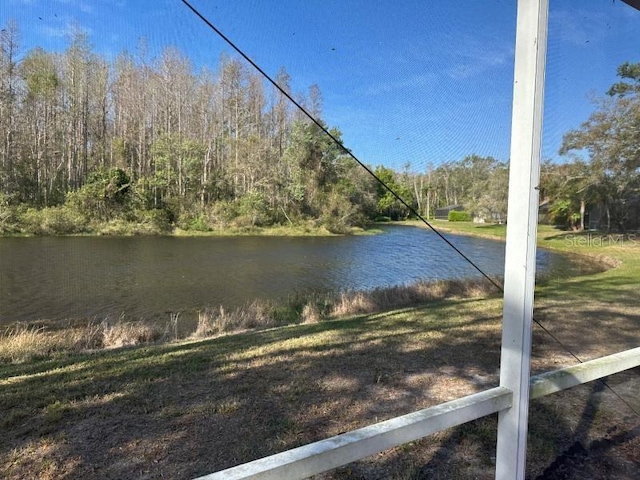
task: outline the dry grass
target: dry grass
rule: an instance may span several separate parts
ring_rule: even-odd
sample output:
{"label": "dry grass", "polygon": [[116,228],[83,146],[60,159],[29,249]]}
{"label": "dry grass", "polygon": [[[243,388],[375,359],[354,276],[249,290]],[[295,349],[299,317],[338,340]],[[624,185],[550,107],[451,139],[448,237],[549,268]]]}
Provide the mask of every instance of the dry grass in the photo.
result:
{"label": "dry grass", "polygon": [[316,295],[291,298],[280,305],[275,302],[256,300],[242,307],[227,310],[223,307],[211,308],[198,312],[198,323],[192,338],[205,338],[227,333],[252,329],[261,329],[291,323],[315,323],[325,320],[363,314],[369,314],[383,312],[391,309],[421,305],[446,298],[474,298],[496,293],[496,288],[483,279],[468,279],[469,280],[420,281],[410,284],[375,289],[367,291],[347,291],[336,294]]}
{"label": "dry grass", "polygon": [[146,344],[175,339],[174,329],[168,327],[164,329],[156,323],[141,321],[127,321],[123,315],[114,322],[107,318],[101,322],[89,321],[86,325],[54,330],[39,326],[17,324],[7,329],[0,337],[0,361],[15,363],[22,363],[37,359],[52,357],[59,355],[83,352],[100,349],[108,349]]}
{"label": "dry grass", "polygon": [[121,320],[111,325],[105,322],[102,332],[102,348],[115,348],[152,343],[161,340],[166,329],[163,329],[159,326],[145,321],[129,322]]}
{"label": "dry grass", "polygon": [[235,309],[225,309],[222,305],[216,309],[208,309],[198,312],[198,323],[195,331],[192,337],[199,338],[204,338],[234,331],[258,328],[267,328],[276,324],[273,313],[273,307],[270,303],[256,300],[248,304],[244,307],[240,307]]}
{"label": "dry grass", "polygon": [[[498,384],[501,302],[499,298],[440,301],[425,307],[228,336],[202,341],[159,345],[152,348],[118,349],[18,365],[0,365],[0,446],[0,478],[44,478],[191,478],[447,401]],[[536,478],[578,440],[589,452],[605,438],[617,442],[601,455],[615,466],[615,456],[627,455],[629,465],[639,456],[638,433],[617,440],[617,434],[638,424],[610,392],[587,385],[534,402],[530,425],[528,478]],[[386,451],[319,476],[322,480],[351,480],[358,478],[422,479],[429,478],[493,478],[495,459],[495,415]],[[580,315],[567,315],[576,305],[553,306],[564,321],[587,337],[576,352],[580,356],[601,343],[619,341],[610,328],[608,338],[594,339]],[[533,353],[535,372],[557,368],[556,355],[562,349],[537,330]],[[640,409],[636,394],[640,371],[613,377],[608,383]],[[550,478],[630,479],[635,477],[616,470],[611,476],[543,477]],[[628,326],[638,325],[637,313]]]}
{"label": "dry grass", "polygon": [[322,312],[318,305],[313,302],[307,302],[304,306],[301,313],[301,317],[302,323],[317,323],[322,320],[323,316],[322,317]]}
{"label": "dry grass", "polygon": [[43,327],[30,326],[19,324],[7,329],[0,339],[0,360],[15,363],[21,363],[34,359],[47,357],[62,352],[77,352],[103,347],[102,332],[102,327],[90,322],[86,326],[56,331],[48,331]]}
{"label": "dry grass", "polygon": [[419,281],[412,284],[376,289],[364,292],[360,291],[342,292],[333,303],[331,310],[331,316],[336,317],[376,313],[392,309],[418,305],[449,298],[474,298],[497,293],[497,288],[484,279],[469,279],[465,280]]}
{"label": "dry grass", "polygon": [[[474,298],[496,293],[495,287],[481,279],[427,282],[422,280],[412,284],[375,289],[368,291],[350,291],[334,294],[294,297],[279,303],[271,301],[256,300],[238,308],[228,309],[221,306],[198,311],[198,322],[194,332],[184,334],[191,338],[207,338],[240,331],[269,328],[292,323],[316,323],[326,320],[356,315],[378,313],[393,309],[422,305],[447,298]],[[119,348],[173,341],[179,339],[178,326],[179,314],[173,314],[164,326],[156,321],[130,321],[123,315],[115,320],[108,318],[100,322],[92,320],[81,326],[59,330],[53,330],[38,326],[18,325],[8,329],[0,337],[0,360],[15,363],[21,363],[34,359],[89,350]]]}

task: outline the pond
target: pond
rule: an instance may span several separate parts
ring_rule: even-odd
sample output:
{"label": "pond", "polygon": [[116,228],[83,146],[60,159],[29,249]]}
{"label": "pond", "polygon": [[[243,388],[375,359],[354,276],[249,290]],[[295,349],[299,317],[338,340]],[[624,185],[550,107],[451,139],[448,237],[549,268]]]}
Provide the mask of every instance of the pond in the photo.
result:
{"label": "pond", "polygon": [[[67,319],[115,316],[125,313],[129,319],[146,318],[168,319],[170,313],[195,314],[196,310],[221,305],[234,308],[254,299],[276,299],[295,294],[381,287],[402,284],[421,279],[441,279],[474,277],[480,275],[452,249],[430,231],[418,227],[388,226],[380,235],[332,237],[46,237],[0,238],[0,325],[16,321],[50,320],[55,322]],[[455,245],[491,276],[503,275],[504,246],[502,242],[465,236],[447,235]],[[538,270],[554,275],[572,268],[571,259],[543,250],[538,250]]]}

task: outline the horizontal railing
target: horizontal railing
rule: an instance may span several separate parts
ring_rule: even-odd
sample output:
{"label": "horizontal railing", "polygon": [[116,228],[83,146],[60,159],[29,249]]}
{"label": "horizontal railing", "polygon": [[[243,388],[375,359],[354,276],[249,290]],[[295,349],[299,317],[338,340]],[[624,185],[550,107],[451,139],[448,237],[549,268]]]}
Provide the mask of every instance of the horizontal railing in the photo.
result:
{"label": "horizontal railing", "polygon": [[535,399],[566,389],[595,380],[636,367],[640,366],[640,347],[628,350],[582,363],[572,366],[531,377],[530,386],[531,384],[530,398]]}
{"label": "horizontal railing", "polygon": [[[197,480],[271,479],[276,480],[302,479],[361,459],[374,454],[424,437],[436,432],[481,418],[511,407],[513,394],[505,387],[496,387],[491,389],[359,429],[198,478]],[[538,398],[594,380],[640,366],[640,347],[589,361],[581,364],[531,377],[531,399]]]}
{"label": "horizontal railing", "polygon": [[366,457],[401,444],[413,441],[435,432],[467,422],[480,417],[494,413],[511,405],[511,392],[504,388],[498,387],[458,399],[323,440],[221,471],[201,478],[209,480],[225,480],[250,478],[264,480],[268,479],[283,480],[304,478]]}

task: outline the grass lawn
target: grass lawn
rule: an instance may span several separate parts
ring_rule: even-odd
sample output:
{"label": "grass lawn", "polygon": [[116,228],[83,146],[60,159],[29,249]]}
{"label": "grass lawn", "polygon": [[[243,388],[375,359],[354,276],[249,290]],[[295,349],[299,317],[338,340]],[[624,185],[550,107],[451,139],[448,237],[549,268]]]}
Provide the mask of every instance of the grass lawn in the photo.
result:
{"label": "grass lawn", "polygon": [[[502,297],[498,294],[469,299],[445,299],[412,308],[190,342],[95,352],[0,366],[0,478],[189,478],[225,468],[491,387],[498,384]],[[538,244],[573,254],[605,257],[615,268],[581,277],[549,279],[537,289],[536,318],[583,360],[639,346],[640,241],[595,241],[601,237],[576,236],[541,226]],[[528,474],[529,478],[637,478],[640,467],[640,419],[603,386],[596,382],[532,402]],[[397,448],[319,476],[323,478],[360,479],[494,478],[496,417],[492,416]],[[533,371],[544,371],[576,363],[557,343],[537,327],[534,331]],[[611,377],[607,382],[636,409],[640,410],[638,369]],[[504,227],[452,224],[444,226],[471,234],[504,236]]]}

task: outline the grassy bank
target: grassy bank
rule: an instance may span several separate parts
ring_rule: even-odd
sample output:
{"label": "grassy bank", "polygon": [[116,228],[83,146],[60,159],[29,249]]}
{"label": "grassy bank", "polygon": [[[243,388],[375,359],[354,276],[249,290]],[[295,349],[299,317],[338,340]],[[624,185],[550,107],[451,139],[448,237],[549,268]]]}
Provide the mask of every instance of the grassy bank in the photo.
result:
{"label": "grassy bank", "polygon": [[421,305],[447,298],[469,298],[499,293],[490,283],[477,279],[470,280],[420,281],[405,285],[361,291],[294,296],[278,301],[252,301],[241,307],[229,309],[223,307],[202,309],[198,314],[198,323],[191,332],[181,328],[179,315],[173,313],[167,323],[163,325],[157,321],[128,320],[124,315],[117,319],[87,320],[84,324],[77,322],[70,326],[53,329],[39,324],[28,325],[18,324],[7,328],[0,336],[0,361],[19,363],[41,358],[66,356],[70,354],[96,350],[174,342],[181,340],[208,338],[240,331],[271,328],[292,324],[313,323],[362,314],[376,313],[398,308]]}
{"label": "grassy bank", "polygon": [[184,228],[165,222],[158,222],[153,219],[131,220],[115,219],[101,222],[97,221],[74,220],[64,221],[56,217],[52,220],[47,216],[37,211],[39,216],[29,224],[19,226],[9,229],[0,229],[0,237],[61,236],[196,236],[297,236],[372,235],[381,231],[373,225],[365,228],[359,227],[345,227],[339,232],[331,231],[323,225],[313,221],[307,221],[291,224],[263,226],[239,226],[231,225],[210,227],[198,229]]}
{"label": "grassy bank", "polygon": [[[380,312],[326,310],[350,316],[213,338],[36,358],[24,363],[0,364],[0,478],[191,478],[497,385],[502,307],[501,297],[480,291],[472,298],[440,296],[420,305],[399,309],[385,302],[376,305]],[[551,279],[537,290],[536,317],[577,355],[586,359],[637,346],[640,321],[637,305],[640,289],[640,246],[634,242],[603,242],[544,228],[539,232],[540,245],[572,253],[615,260],[616,268],[575,278]],[[529,478],[636,478],[640,453],[640,420],[599,383],[593,383],[532,402],[527,473]],[[333,479],[380,478],[493,478],[495,458],[495,417],[489,417],[391,450],[321,476]],[[534,331],[532,370],[539,372],[575,363],[571,355],[540,329]],[[640,408],[638,371],[630,371],[607,380],[636,410]],[[353,305],[367,304],[353,296]]]}
{"label": "grassy bank", "polygon": [[342,233],[337,233],[329,231],[323,226],[315,226],[311,223],[284,225],[279,225],[263,227],[232,227],[221,229],[214,229],[205,231],[187,230],[176,228],[172,231],[172,235],[179,236],[293,236],[297,237],[312,236],[328,236],[351,235],[372,235],[380,233],[382,231],[374,226],[366,228],[356,227],[351,227],[347,229]]}

